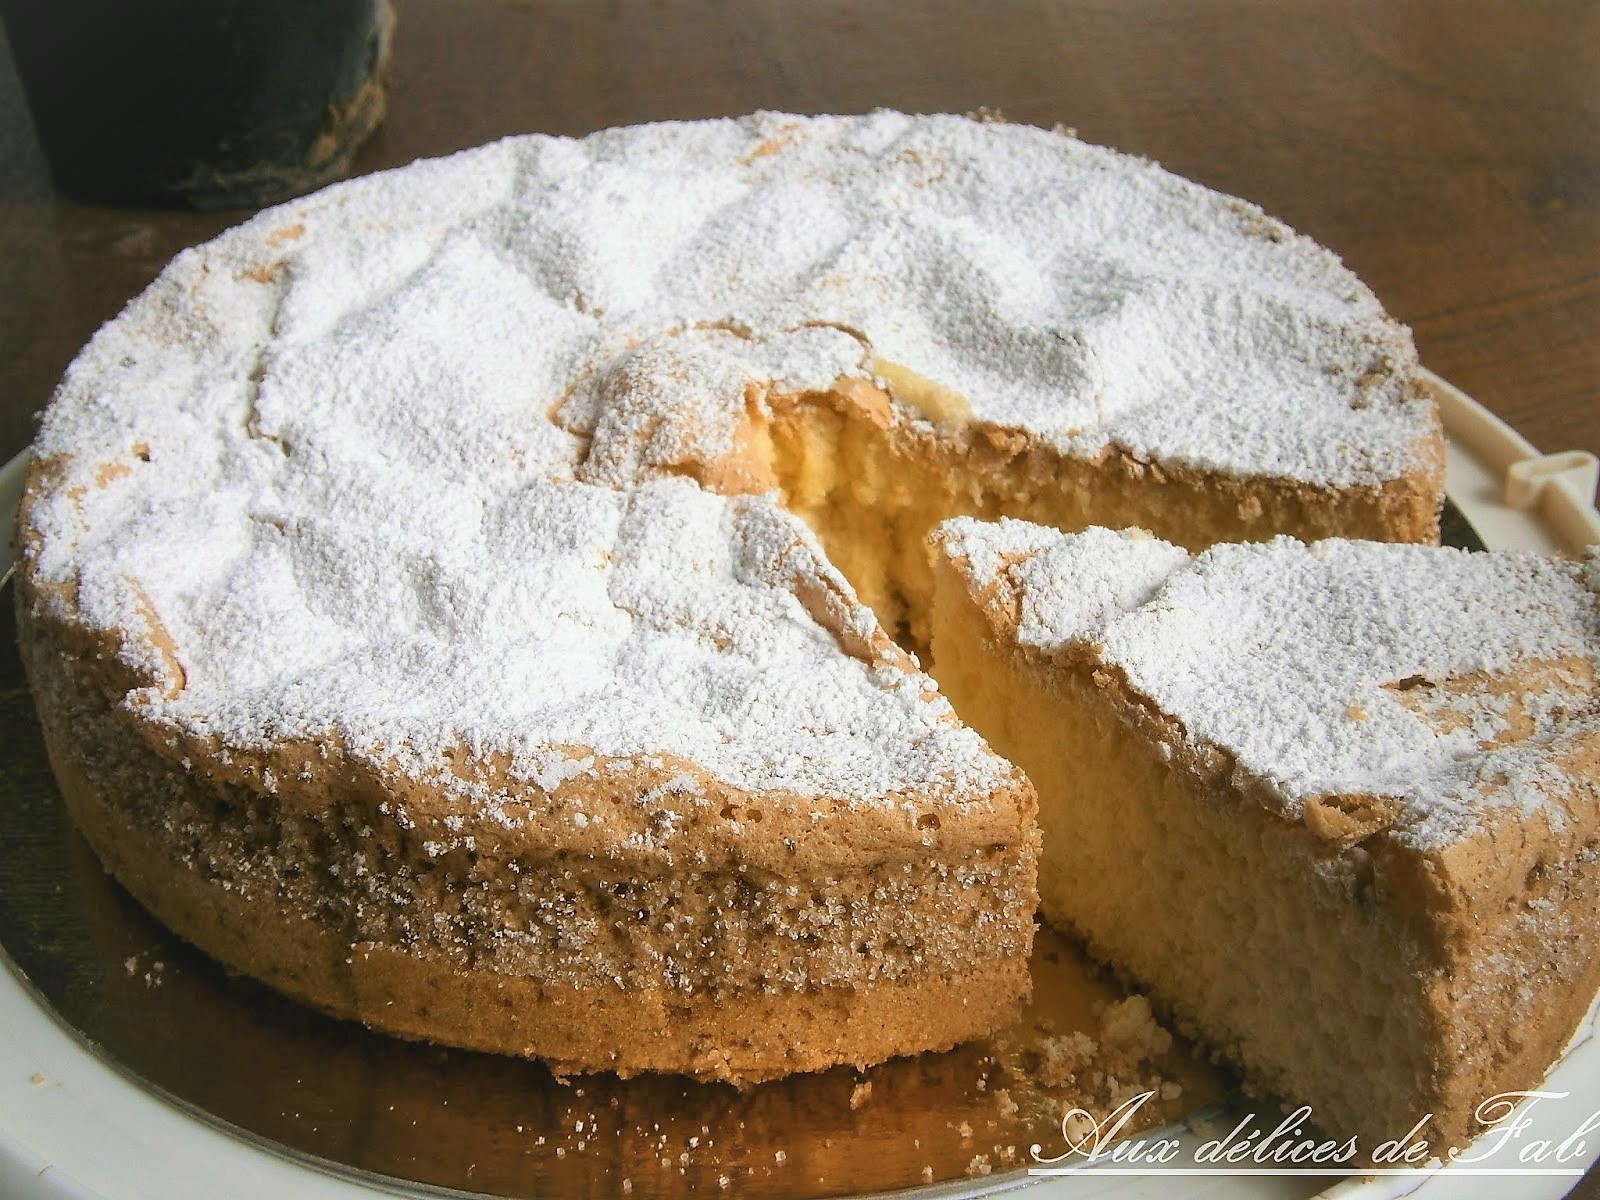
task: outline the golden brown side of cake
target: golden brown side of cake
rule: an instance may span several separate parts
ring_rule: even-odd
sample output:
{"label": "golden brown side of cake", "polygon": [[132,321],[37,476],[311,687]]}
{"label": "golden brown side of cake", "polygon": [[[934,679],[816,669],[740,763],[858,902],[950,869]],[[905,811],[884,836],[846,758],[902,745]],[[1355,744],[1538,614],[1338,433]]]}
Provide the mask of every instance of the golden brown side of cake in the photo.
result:
{"label": "golden brown side of cake", "polygon": [[[1600,982],[1600,723],[1595,686],[1600,634],[1593,592],[1577,565],[1336,543],[1318,550],[1291,543],[1231,548],[1193,559],[1168,544],[1095,530],[1074,540],[1022,524],[944,526],[934,614],[935,672],[966,718],[1026,772],[1039,790],[1045,839],[1041,912],[1147,990],[1189,1031],[1242,1068],[1251,1087],[1310,1106],[1322,1128],[1368,1153],[1431,1114],[1422,1134],[1437,1154],[1482,1132],[1475,1109],[1498,1092],[1535,1086],[1590,1006]],[[1277,577],[1278,566],[1322,587],[1321,611],[1309,619],[1293,615],[1304,598]],[[1305,673],[1304,683],[1272,691],[1286,663]],[[1280,742],[1233,733],[1254,721],[1275,730]],[[1454,644],[1457,669],[1436,654],[1438,636]],[[1236,710],[1232,724],[1207,715],[1202,703]],[[1348,727],[1332,736],[1310,723],[1312,716]],[[1291,737],[1312,755],[1290,760]],[[1362,621],[1395,623],[1376,635]],[[1336,653],[1317,632],[1350,648]]]}
{"label": "golden brown side of cake", "polygon": [[[876,815],[817,828],[815,797],[755,797],[713,785],[694,798],[681,780],[686,763],[609,778],[606,793],[614,818],[606,837],[562,846],[451,817],[449,801],[311,750],[298,787],[263,792],[260,764],[235,759],[211,772],[153,748],[137,724],[98,695],[97,665],[31,626],[26,661],[56,775],[75,822],[112,875],[167,926],[227,965],[336,1016],[356,1019],[379,1031],[548,1060],[554,1070],[670,1071],[739,1083],[952,1046],[1007,1024],[1027,997],[1035,895],[1032,791],[1020,777],[971,818],[938,802],[886,821]],[[619,852],[621,809],[637,806],[636,853]],[[663,840],[677,847],[677,859],[658,853]]]}

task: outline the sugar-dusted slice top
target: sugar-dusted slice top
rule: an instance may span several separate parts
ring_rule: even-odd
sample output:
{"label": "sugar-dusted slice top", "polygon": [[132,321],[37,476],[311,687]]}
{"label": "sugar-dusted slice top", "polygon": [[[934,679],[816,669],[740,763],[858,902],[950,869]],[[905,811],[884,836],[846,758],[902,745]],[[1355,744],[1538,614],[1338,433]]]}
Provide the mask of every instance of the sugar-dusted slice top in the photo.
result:
{"label": "sugar-dusted slice top", "polygon": [[984,602],[997,628],[1034,653],[1114,668],[1132,691],[1156,707],[1190,748],[1224,753],[1264,803],[1291,818],[1328,797],[1360,797],[1379,803],[1385,825],[1423,848],[1441,846],[1472,831],[1492,811],[1539,812],[1558,826],[1569,785],[1562,768],[1579,743],[1600,745],[1600,553],[1581,563],[1524,553],[1490,553],[1331,539],[1308,545],[1287,537],[1260,544],[1219,545],[1196,555],[1139,533],[1093,529],[1069,536],[1014,520],[988,524],[963,518],[940,527],[940,544]]}

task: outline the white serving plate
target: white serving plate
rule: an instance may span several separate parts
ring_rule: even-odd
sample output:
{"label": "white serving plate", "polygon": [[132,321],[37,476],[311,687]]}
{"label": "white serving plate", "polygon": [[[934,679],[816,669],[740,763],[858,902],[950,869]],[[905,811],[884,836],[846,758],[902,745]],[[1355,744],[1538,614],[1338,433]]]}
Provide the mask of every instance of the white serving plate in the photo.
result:
{"label": "white serving plate", "polygon": [[[383,1195],[461,1195],[355,1173],[260,1140],[166,1100],[93,1052],[40,1003],[4,955],[0,953],[0,1196],[22,1200],[212,1200],[222,1194],[241,1200],[346,1200]],[[1589,1135],[1559,1164],[1547,1159],[1535,1173],[1518,1160],[1518,1150],[1537,1137],[1559,1144],[1600,1108],[1600,1006],[1594,1006],[1542,1087],[1546,1092],[1567,1094],[1521,1111],[1530,1123],[1518,1139],[1472,1167],[1455,1164],[1428,1172],[1317,1175],[1309,1173],[1226,1175],[1197,1173],[1187,1149],[1166,1169],[1126,1171],[1099,1165],[1052,1177],[999,1177],[916,1190],[919,1197],[969,1196],[1024,1187],[1038,1200],[1233,1197],[1291,1200],[1318,1194],[1343,1200],[1381,1200],[1406,1195],[1442,1200],[1558,1197],[1600,1156],[1600,1129]],[[1600,541],[1600,514],[1594,507],[1597,459],[1583,451],[1541,455],[1516,432],[1443,380],[1433,379],[1447,437],[1447,492],[1489,548],[1573,553]],[[25,455],[0,468],[0,522],[11,528],[22,484]],[[1171,1131],[1191,1150],[1209,1136],[1183,1129]],[[8,571],[15,553],[9,543],[0,549],[0,572]]]}

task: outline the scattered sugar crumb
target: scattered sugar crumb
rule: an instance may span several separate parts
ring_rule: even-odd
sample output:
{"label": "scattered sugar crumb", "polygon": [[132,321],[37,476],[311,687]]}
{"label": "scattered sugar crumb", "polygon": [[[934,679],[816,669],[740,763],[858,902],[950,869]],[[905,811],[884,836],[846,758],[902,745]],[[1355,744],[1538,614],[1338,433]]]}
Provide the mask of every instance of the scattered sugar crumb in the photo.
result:
{"label": "scattered sugar crumb", "polygon": [[980,1154],[974,1156],[968,1165],[967,1170],[968,1176],[973,1177],[987,1176],[992,1172],[992,1166],[988,1155]]}
{"label": "scattered sugar crumb", "polygon": [[850,1109],[859,1110],[871,1097],[873,1086],[872,1081],[861,1081],[852,1090],[849,1101]]}
{"label": "scattered sugar crumb", "polygon": [[1098,1051],[1098,1043],[1080,1031],[1068,1034],[1045,1038],[1038,1043],[1042,1058],[1038,1074],[1039,1081],[1046,1087],[1065,1087],[1075,1082],[1077,1073],[1093,1061]]}
{"label": "scattered sugar crumb", "polygon": [[1134,1060],[1158,1056],[1170,1050],[1173,1036],[1154,1019],[1148,999],[1142,995],[1132,995],[1108,1007],[1100,1018],[1101,1042],[1104,1051],[1120,1058]]}
{"label": "scattered sugar crumb", "polygon": [[1132,995],[1106,1006],[1098,1015],[1094,1037],[1082,1031],[1042,1038],[1037,1042],[1038,1063],[1034,1071],[1035,1080],[1044,1088],[1071,1089],[1079,1104],[1107,1112],[1143,1092],[1153,1092],[1163,1100],[1173,1100],[1182,1094],[1181,1086],[1162,1078],[1154,1063],[1172,1048],[1173,1035],[1155,1020],[1146,996]]}

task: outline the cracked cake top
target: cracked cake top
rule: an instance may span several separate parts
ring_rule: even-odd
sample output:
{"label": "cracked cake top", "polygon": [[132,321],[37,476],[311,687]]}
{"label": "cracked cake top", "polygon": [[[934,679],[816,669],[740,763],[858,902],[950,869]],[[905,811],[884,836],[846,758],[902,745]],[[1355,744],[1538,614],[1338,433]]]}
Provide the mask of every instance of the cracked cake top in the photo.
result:
{"label": "cracked cake top", "polygon": [[[1419,467],[1435,428],[1408,335],[1335,257],[1248,205],[1059,133],[948,117],[776,115],[609,130],[580,139],[526,136],[347,183],[269,211],[178,259],[77,358],[43,419],[23,522],[26,582],[42,615],[100,635],[129,712],[184,743],[221,752],[330,742],[412,774],[437,771],[457,748],[505,760],[512,777],[554,785],[604,759],[684,761],[723,783],[873,803],[920,789],[956,799],[1012,778],[882,631],[800,522],[737,470],[744,416],[772,395],[806,395],[865,378],[895,393],[927,383],[962,420],[1018,431],[1065,454],[1094,458],[1113,447],[1139,458],[1332,486],[1372,486]],[[924,422],[950,414],[897,403],[896,420]]]}

